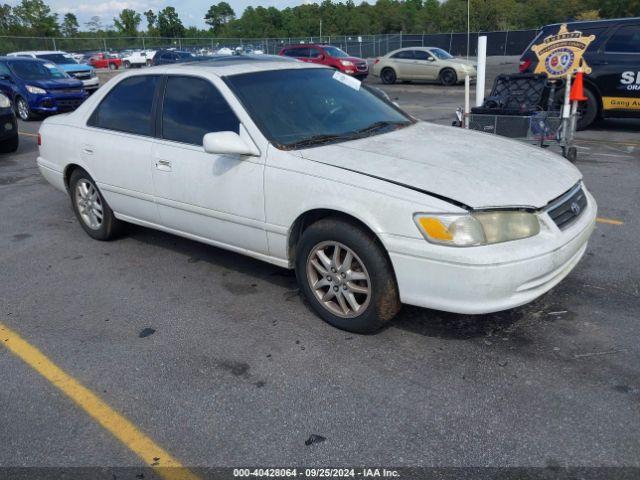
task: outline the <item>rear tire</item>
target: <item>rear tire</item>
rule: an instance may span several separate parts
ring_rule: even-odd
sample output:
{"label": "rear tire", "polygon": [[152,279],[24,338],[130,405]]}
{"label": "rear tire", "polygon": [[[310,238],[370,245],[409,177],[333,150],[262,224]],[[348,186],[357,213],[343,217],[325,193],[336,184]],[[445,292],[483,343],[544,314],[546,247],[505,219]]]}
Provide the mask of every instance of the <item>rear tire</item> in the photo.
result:
{"label": "rear tire", "polygon": [[456,72],[450,68],[445,68],[440,72],[439,77],[440,82],[445,86],[452,86],[456,85],[458,80]]}
{"label": "rear tire", "polygon": [[1,143],[0,144],[0,153],[11,153],[16,152],[19,146],[19,136],[16,134],[15,136]]}
{"label": "rear tire", "polygon": [[384,84],[390,85],[395,84],[397,80],[397,76],[395,71],[391,68],[387,67],[382,70],[381,75],[381,79]]}
{"label": "rear tire", "polygon": [[346,220],[331,217],[319,220],[304,231],[296,249],[296,274],[300,288],[309,302],[312,308],[323,320],[340,329],[358,333],[373,333],[394,317],[401,307],[398,290],[391,262],[378,240],[369,232]]}
{"label": "rear tire", "polygon": [[123,231],[123,223],[114,216],[113,212],[98,189],[94,181],[86,171],[80,168],[76,168],[72,173],[69,182],[69,191],[74,212],[80,224],[87,234],[95,240],[106,241],[117,237]]}
{"label": "rear tire", "polygon": [[111,70],[115,70],[119,67],[114,63],[109,63],[108,65],[108,69]]}
{"label": "rear tire", "polygon": [[578,109],[579,114],[576,127],[577,130],[583,130],[588,128],[596,119],[599,112],[598,101],[590,89],[586,88],[583,90],[587,100],[583,102],[579,102]]}
{"label": "rear tire", "polygon": [[123,66],[125,69],[129,69],[131,66],[131,65],[129,61],[125,61],[123,62]]}

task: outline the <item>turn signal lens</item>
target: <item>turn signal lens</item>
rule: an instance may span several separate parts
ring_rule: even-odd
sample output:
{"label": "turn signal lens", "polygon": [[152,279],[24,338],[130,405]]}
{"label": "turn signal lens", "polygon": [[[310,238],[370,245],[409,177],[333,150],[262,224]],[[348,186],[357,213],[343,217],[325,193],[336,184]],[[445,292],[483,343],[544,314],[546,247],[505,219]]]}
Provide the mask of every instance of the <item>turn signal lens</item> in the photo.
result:
{"label": "turn signal lens", "polygon": [[536,235],[540,232],[540,223],[538,217],[533,213],[517,211],[494,211],[492,212],[476,212],[468,214],[416,214],[413,219],[426,240],[432,243],[452,246],[463,247],[486,245],[527,238]]}

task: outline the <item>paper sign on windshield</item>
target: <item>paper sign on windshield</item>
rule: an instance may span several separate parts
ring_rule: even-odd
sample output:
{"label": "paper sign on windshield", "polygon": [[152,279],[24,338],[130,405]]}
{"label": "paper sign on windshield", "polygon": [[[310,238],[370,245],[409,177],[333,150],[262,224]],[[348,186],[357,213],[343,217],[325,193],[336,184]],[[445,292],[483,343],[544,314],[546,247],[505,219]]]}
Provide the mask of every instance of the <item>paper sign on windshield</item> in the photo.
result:
{"label": "paper sign on windshield", "polygon": [[333,80],[334,79],[340,82],[357,91],[359,91],[361,87],[361,82],[353,77],[346,75],[338,71],[336,71],[333,76]]}

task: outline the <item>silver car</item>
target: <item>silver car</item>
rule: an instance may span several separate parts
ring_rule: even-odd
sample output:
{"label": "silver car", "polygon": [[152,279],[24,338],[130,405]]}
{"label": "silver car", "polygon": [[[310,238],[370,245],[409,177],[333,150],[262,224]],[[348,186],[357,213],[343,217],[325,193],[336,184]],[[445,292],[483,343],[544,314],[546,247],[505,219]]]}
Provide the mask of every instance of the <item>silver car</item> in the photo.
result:
{"label": "silver car", "polygon": [[393,51],[375,61],[373,68],[373,75],[379,77],[386,84],[393,84],[397,81],[412,81],[416,80],[425,81],[438,81],[444,85],[451,86],[464,81],[466,74],[474,81],[477,75],[475,63],[471,61],[457,58],[442,49],[435,47],[411,47]]}

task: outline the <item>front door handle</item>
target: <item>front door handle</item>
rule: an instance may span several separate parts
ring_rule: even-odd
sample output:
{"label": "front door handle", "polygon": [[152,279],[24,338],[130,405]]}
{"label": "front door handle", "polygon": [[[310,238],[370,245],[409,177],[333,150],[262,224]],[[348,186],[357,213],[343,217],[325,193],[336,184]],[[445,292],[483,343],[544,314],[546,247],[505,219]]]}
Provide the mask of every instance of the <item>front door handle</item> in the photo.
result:
{"label": "front door handle", "polygon": [[171,162],[167,160],[161,160],[163,159],[156,161],[156,167],[158,170],[165,171],[170,171],[172,170],[171,166]]}
{"label": "front door handle", "polygon": [[93,155],[94,151],[92,146],[86,145],[82,147],[82,152],[88,155]]}

